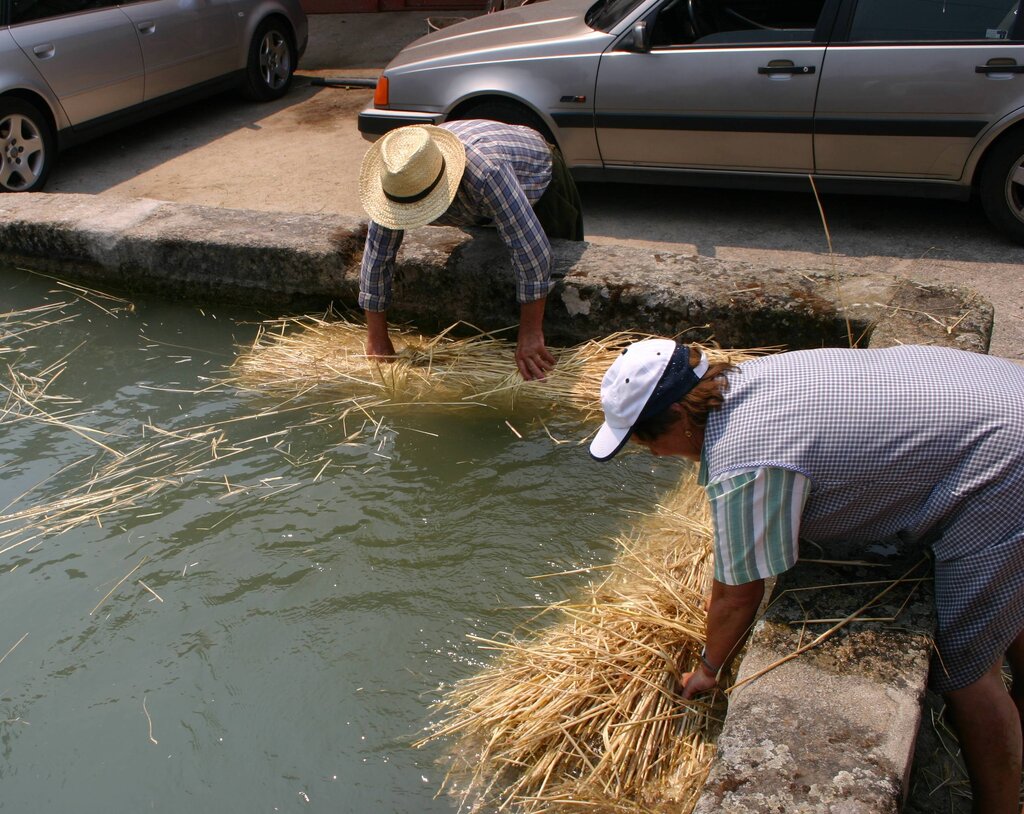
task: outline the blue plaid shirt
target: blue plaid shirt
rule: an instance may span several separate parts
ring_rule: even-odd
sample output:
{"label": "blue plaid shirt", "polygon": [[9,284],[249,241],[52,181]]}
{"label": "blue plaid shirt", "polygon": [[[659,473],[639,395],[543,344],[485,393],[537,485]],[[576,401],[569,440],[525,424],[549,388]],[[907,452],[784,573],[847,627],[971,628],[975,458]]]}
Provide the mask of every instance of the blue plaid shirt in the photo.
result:
{"label": "blue plaid shirt", "polygon": [[[517,282],[517,298],[520,303],[534,302],[545,297],[550,289],[551,246],[532,207],[542,196],[551,180],[551,151],[543,137],[530,128],[482,120],[465,120],[445,123],[440,126],[456,134],[466,147],[466,167],[456,196],[449,209],[433,224],[456,226],[495,226],[509,251]],[[360,273],[359,306],[370,311],[385,311],[390,305],[394,262],[405,231],[389,229],[371,221],[367,235]]]}

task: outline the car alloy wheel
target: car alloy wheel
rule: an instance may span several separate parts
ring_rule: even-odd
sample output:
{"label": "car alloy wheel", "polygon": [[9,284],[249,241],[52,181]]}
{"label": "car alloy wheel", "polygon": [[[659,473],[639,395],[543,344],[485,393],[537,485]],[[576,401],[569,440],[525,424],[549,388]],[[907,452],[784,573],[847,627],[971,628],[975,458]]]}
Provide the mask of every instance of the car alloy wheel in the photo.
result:
{"label": "car alloy wheel", "polygon": [[1007,236],[1019,243],[1024,243],[1024,130],[1018,130],[1008,134],[994,144],[985,157],[979,179],[978,190],[980,199],[987,216],[994,225]]}
{"label": "car alloy wheel", "polygon": [[244,96],[254,101],[270,101],[282,97],[290,88],[296,64],[296,55],[290,30],[285,22],[275,17],[271,17],[261,23],[255,32],[251,41],[245,77],[241,88]]}
{"label": "car alloy wheel", "polygon": [[33,105],[14,99],[0,99],[0,191],[12,192],[36,191],[42,188],[49,173],[54,149],[47,122]]}
{"label": "car alloy wheel", "polygon": [[279,31],[275,29],[270,29],[264,35],[259,48],[259,67],[261,78],[268,88],[274,91],[278,91],[286,85],[291,74],[291,53],[289,44],[285,36]]}
{"label": "car alloy wheel", "polygon": [[1018,157],[1015,165],[1010,167],[1005,182],[1005,199],[1009,210],[1024,224],[1024,153]]}

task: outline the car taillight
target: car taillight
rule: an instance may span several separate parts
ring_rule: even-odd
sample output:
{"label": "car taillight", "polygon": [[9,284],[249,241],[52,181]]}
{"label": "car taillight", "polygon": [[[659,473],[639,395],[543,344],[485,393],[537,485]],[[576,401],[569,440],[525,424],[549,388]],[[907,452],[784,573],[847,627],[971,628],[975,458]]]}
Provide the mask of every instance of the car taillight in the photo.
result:
{"label": "car taillight", "polygon": [[374,106],[379,107],[388,105],[389,88],[388,77],[381,75],[377,82],[374,94]]}

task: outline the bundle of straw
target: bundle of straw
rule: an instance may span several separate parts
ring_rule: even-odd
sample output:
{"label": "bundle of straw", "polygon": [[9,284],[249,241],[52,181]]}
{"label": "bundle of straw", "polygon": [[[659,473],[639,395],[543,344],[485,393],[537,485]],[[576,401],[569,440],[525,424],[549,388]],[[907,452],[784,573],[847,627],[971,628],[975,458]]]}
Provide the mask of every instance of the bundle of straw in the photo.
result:
{"label": "bundle of straw", "polygon": [[604,583],[590,589],[583,602],[552,606],[560,618],[552,627],[522,639],[482,642],[501,654],[492,667],[455,685],[439,704],[443,717],[418,746],[439,738],[456,738],[445,787],[472,810],[493,807],[528,812],[590,811],[611,812],[692,811],[709,768],[721,709],[700,701],[683,702],[679,695],[680,666],[692,670],[703,642],[704,596],[711,579],[711,531],[704,496],[691,476],[655,515],[647,516],[638,540],[622,541],[623,551]]}
{"label": "bundle of straw", "polygon": [[[470,807],[516,808],[522,811],[691,811],[709,767],[718,725],[716,710],[705,701],[682,703],[678,693],[680,665],[693,666],[703,642],[704,594],[710,584],[710,527],[704,495],[691,478],[659,513],[647,518],[640,540],[622,541],[623,553],[606,581],[590,590],[583,601],[547,609],[562,618],[545,631],[505,641],[480,641],[501,654],[493,667],[458,684],[441,702],[442,718],[419,745],[440,738],[455,738],[446,787]],[[582,413],[583,420],[600,410],[600,384],[605,372],[626,345],[650,336],[625,331],[565,349],[551,349],[558,364],[543,382],[522,382],[515,367],[515,343],[487,334],[455,339],[453,327],[430,340],[410,332],[395,332],[397,359],[388,365],[365,356],[366,327],[341,319],[305,317],[266,324],[250,349],[239,356],[231,370],[236,387],[301,396],[315,390],[341,408],[364,410],[403,403],[463,405],[525,402]],[[768,350],[728,351],[703,347],[711,362],[738,362]]]}
{"label": "bundle of straw", "polygon": [[[392,331],[398,357],[390,364],[365,356],[366,327],[346,320],[306,317],[265,322],[251,348],[237,357],[231,371],[233,384],[244,389],[279,391],[295,395],[316,391],[372,398],[361,403],[366,407],[416,402],[441,404],[510,403],[524,400],[540,406],[553,405],[587,413],[599,410],[600,382],[606,370],[626,345],[651,336],[624,331],[568,348],[551,348],[558,363],[544,381],[523,382],[515,366],[515,343],[482,332],[464,339],[452,336],[456,324],[431,339],[409,331]],[[739,360],[759,351],[725,352],[715,348],[703,348],[712,361]]]}

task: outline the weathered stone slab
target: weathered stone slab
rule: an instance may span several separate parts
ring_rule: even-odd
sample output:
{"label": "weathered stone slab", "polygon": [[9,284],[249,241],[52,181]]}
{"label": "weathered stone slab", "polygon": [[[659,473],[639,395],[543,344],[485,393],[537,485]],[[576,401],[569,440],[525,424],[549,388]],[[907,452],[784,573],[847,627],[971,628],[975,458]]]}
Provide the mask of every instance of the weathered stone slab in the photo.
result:
{"label": "weathered stone slab", "polygon": [[[546,331],[550,342],[572,343],[623,329],[710,339],[728,347],[778,345],[793,348],[860,343],[909,341],[951,344],[979,351],[987,351],[993,309],[969,292],[919,287],[886,275],[837,276],[766,267],[648,249],[561,242],[554,246],[556,282],[547,308]],[[355,218],[267,213],[85,195],[37,194],[0,196],[0,256],[136,293],[150,292],[189,300],[241,302],[282,313],[334,303],[342,308],[357,308],[358,274],[366,223]],[[433,226],[406,234],[396,267],[392,319],[433,331],[463,321],[490,330],[512,326],[519,320],[512,274],[504,248],[492,229],[474,232]]]}

